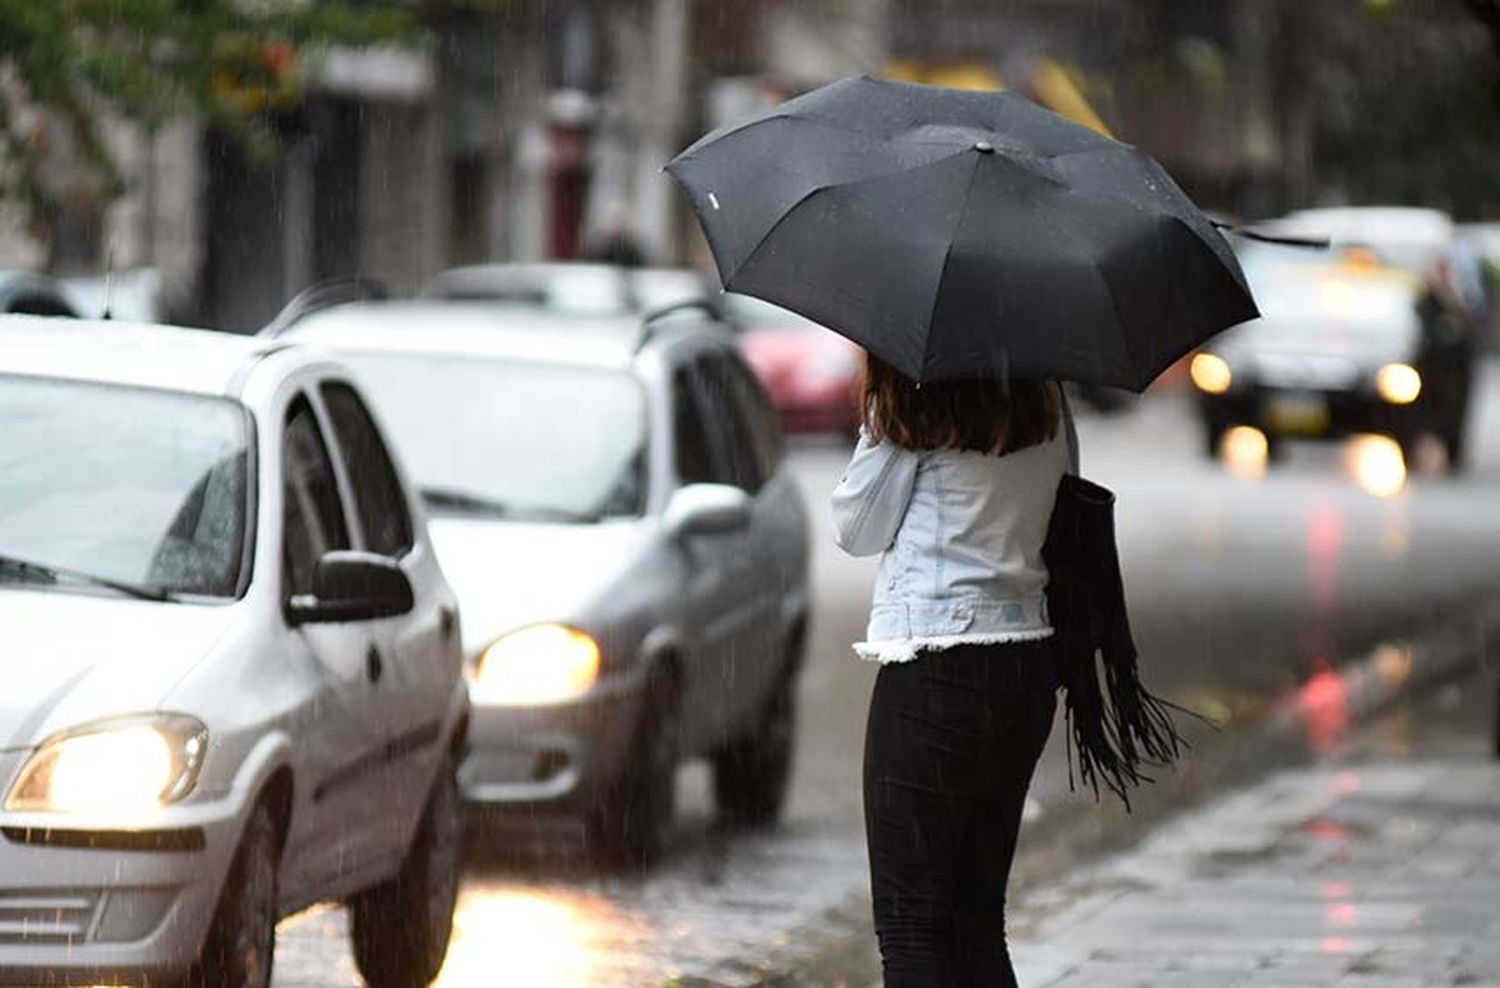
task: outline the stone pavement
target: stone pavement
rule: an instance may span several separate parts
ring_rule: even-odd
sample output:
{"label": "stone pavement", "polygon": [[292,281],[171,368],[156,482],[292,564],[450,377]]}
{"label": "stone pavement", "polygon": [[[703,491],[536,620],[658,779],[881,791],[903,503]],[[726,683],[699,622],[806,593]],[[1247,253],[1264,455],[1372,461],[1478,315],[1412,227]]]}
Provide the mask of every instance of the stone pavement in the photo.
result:
{"label": "stone pavement", "polygon": [[[1500,986],[1500,770],[1482,725],[1456,738],[1450,724],[1469,718],[1460,707],[1488,707],[1494,689],[1487,678],[1449,689],[1419,712],[1397,711],[1341,755],[1307,768],[1283,772],[1163,824],[1137,847],[1020,897],[1012,924],[1013,951],[1020,983],[1028,988],[1215,986],[1221,988]],[[1425,722],[1449,734],[1436,743],[1423,737]]]}

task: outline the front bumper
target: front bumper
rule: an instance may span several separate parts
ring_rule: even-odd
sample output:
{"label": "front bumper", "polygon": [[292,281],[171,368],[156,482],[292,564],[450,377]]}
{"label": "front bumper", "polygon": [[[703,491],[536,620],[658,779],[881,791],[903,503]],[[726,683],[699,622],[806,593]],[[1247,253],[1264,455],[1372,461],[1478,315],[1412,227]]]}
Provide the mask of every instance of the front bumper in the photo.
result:
{"label": "front bumper", "polygon": [[621,772],[629,759],[645,691],[645,676],[626,674],[609,677],[577,701],[534,707],[497,707],[475,704],[472,708],[467,752],[458,772],[464,799],[475,809],[501,811],[524,808],[531,812],[573,814],[585,809]]}
{"label": "front bumper", "polygon": [[[113,831],[96,828],[60,829],[67,825],[54,816],[0,814],[0,985],[139,983],[180,973],[197,958],[243,828],[242,809],[225,802],[173,807],[147,830]],[[14,756],[0,754],[0,779],[8,778]]]}
{"label": "front bumper", "polygon": [[1373,392],[1361,390],[1321,390],[1289,389],[1258,386],[1217,396],[1199,395],[1204,418],[1212,429],[1219,431],[1235,425],[1253,426],[1271,437],[1322,439],[1335,439],[1357,433],[1377,433],[1403,440],[1423,427],[1428,415],[1422,401],[1407,405],[1394,405],[1386,402]]}

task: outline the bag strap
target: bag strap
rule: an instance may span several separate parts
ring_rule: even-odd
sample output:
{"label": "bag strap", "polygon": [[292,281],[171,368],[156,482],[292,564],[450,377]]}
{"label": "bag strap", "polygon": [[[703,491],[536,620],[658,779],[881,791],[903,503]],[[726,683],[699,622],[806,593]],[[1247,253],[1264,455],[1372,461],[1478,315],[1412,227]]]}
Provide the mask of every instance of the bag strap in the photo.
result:
{"label": "bag strap", "polygon": [[1077,430],[1066,388],[1059,383],[1058,387],[1061,398],[1061,405],[1063,425],[1067,444],[1069,467],[1068,472],[1076,476],[1080,475],[1080,457]]}

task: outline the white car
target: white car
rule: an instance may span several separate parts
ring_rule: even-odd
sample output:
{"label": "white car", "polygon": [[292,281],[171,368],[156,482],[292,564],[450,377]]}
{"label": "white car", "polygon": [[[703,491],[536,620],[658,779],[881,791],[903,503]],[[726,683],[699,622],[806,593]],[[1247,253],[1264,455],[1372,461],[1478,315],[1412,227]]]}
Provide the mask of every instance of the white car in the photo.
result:
{"label": "white car", "polygon": [[0,983],[186,982],[237,985],[268,985],[278,918],[319,901],[349,899],[356,960],[370,985],[422,984],[435,976],[447,949],[458,877],[460,839],[455,767],[468,720],[455,602],[428,541],[424,516],[343,365],[301,347],[189,330],[0,316]]}
{"label": "white car", "polygon": [[1258,230],[1280,236],[1327,239],[1335,252],[1351,248],[1362,248],[1372,251],[1381,263],[1425,275],[1450,254],[1455,234],[1455,224],[1445,212],[1429,208],[1398,206],[1351,206],[1302,209],[1256,225]]}
{"label": "white car", "polygon": [[782,439],[774,410],[710,306],[687,302],[673,311],[580,318],[542,306],[421,299],[336,305],[308,314],[285,330],[287,337],[331,349],[357,369],[408,461],[432,517],[432,537],[461,601],[474,711],[468,751],[459,772],[463,795],[482,816],[571,816],[582,820],[588,849],[603,861],[634,867],[656,858],[671,842],[678,762],[701,756],[712,762],[716,802],[725,820],[741,825],[771,825],[781,814],[793,766],[796,697],[809,613],[807,525],[800,493],[782,458]]}

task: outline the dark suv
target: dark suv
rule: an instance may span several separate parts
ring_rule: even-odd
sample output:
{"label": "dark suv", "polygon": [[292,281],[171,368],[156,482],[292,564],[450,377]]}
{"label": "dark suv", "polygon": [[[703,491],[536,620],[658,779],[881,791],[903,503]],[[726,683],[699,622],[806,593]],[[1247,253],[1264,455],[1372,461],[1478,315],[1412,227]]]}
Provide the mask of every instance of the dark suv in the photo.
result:
{"label": "dark suv", "polygon": [[1468,406],[1474,360],[1474,334],[1463,306],[1441,284],[1402,269],[1383,265],[1360,250],[1331,259],[1318,253],[1254,244],[1242,253],[1243,266],[1263,316],[1224,334],[1194,356],[1189,369],[1198,395],[1208,455],[1216,455],[1223,434],[1234,425],[1250,425],[1264,432],[1272,452],[1286,438],[1335,438],[1354,433],[1379,433],[1397,439],[1410,461],[1413,446],[1422,435],[1434,435],[1445,448],[1450,468],[1460,468],[1465,462]]}

